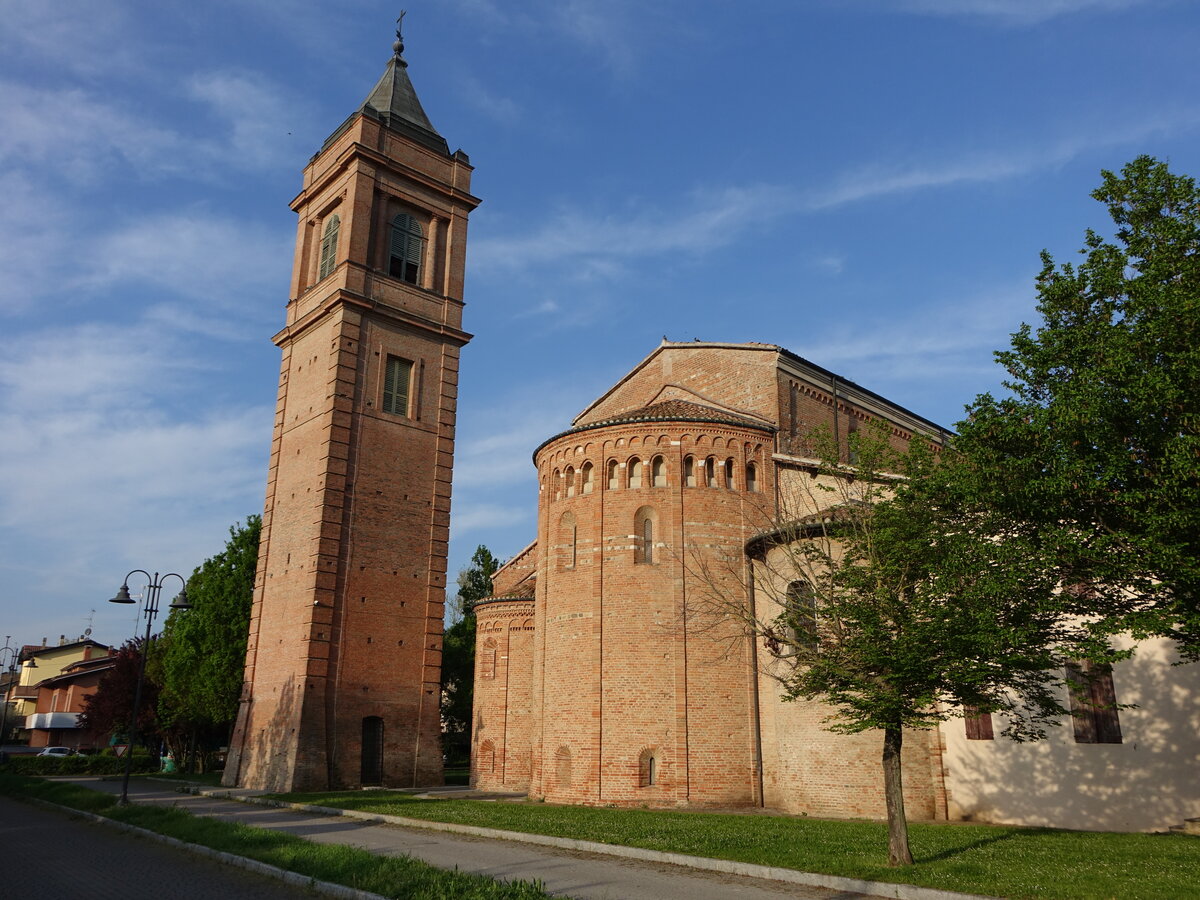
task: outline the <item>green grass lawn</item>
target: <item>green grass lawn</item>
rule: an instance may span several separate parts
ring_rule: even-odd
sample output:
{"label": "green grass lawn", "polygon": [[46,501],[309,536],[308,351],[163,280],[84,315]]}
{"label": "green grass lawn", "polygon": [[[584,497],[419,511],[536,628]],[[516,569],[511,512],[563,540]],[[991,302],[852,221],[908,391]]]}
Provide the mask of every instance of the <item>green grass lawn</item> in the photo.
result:
{"label": "green grass lawn", "polygon": [[1121,834],[965,824],[912,824],[909,831],[915,866],[894,870],[886,867],[886,832],[883,823],[775,816],[651,810],[577,807],[464,800],[419,800],[403,793],[371,792],[274,795],[280,800],[563,837],[791,868],[799,870],[1006,897],[1071,898],[1200,898],[1200,838],[1182,835]]}
{"label": "green grass lawn", "polygon": [[526,882],[499,882],[485,877],[445,871],[405,856],[382,857],[352,847],[318,844],[289,835],[193,815],[180,809],[143,804],[118,807],[114,796],[75,785],[1,773],[0,794],[19,798],[38,798],[136,826],[188,842],[258,860],[318,880],[340,884],[392,898],[414,898],[418,900],[544,900],[548,896],[537,886]]}

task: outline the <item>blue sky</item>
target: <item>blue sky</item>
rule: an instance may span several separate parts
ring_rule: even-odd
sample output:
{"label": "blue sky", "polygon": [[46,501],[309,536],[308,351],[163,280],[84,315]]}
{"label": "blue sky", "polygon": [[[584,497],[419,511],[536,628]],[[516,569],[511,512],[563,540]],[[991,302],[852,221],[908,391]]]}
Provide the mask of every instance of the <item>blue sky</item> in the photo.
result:
{"label": "blue sky", "polygon": [[[747,0],[735,5],[677,0],[412,0],[405,30],[411,78],[435,127],[476,164],[475,193],[485,201],[471,219],[465,327],[477,336],[463,353],[450,578],[480,542],[507,558],[534,536],[535,490],[530,453],[663,339],[776,342],[947,426],[1001,377],[990,356],[1032,312],[1039,250],[1073,260],[1086,227],[1106,228],[1104,210],[1088,196],[1100,174],[1144,152],[1169,160],[1174,170],[1200,176],[1200,7],[1185,0]],[[396,7],[371,0],[318,4],[294,0],[0,1],[0,270],[0,631],[25,644],[79,635],[91,620],[97,640],[119,642],[134,632],[132,612],[106,603],[131,567],[186,573],[222,547],[229,524],[261,509],[279,355],[269,338],[283,324],[301,168],[326,136],[363,101],[389,58]]]}

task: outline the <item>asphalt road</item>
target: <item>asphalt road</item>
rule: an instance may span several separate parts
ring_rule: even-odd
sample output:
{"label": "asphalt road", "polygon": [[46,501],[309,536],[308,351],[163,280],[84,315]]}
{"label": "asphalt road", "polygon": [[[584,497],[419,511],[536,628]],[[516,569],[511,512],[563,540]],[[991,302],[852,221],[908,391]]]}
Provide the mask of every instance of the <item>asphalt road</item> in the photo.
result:
{"label": "asphalt road", "polygon": [[[864,895],[687,869],[677,866],[622,859],[521,843],[401,827],[244,804],[238,802],[177,793],[171,785],[135,779],[130,786],[131,800],[175,804],[194,813],[286,832],[317,842],[348,844],[383,855],[406,854],[443,868],[481,874],[504,880],[540,880],[549,893],[578,900],[780,900],[784,898],[856,898]],[[85,786],[119,793],[119,782],[91,781]]]}
{"label": "asphalt road", "polygon": [[312,892],[139,837],[52,810],[0,797],[0,842],[6,862],[0,881],[2,896],[34,898],[41,900],[161,900],[293,900],[316,897]]}

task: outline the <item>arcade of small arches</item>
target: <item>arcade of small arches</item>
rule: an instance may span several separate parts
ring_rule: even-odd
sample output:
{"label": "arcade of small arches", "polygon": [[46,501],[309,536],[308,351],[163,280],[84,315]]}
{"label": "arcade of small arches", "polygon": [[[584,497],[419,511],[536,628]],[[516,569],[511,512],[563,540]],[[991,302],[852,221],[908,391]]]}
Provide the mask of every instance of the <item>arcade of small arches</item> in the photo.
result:
{"label": "arcade of small arches", "polygon": [[[650,452],[644,455],[631,452],[623,458],[611,454],[603,464],[603,479],[597,477],[596,465],[590,460],[576,464],[556,465],[548,475],[543,471],[541,486],[544,493],[549,489],[553,501],[594,493],[599,488],[611,491],[623,489],[664,488],[680,483],[685,487],[717,488],[758,492],[761,488],[759,463],[753,459],[761,452],[761,446],[747,443],[743,448],[744,463],[740,465],[734,456],[714,453],[688,453],[682,457],[681,481],[674,481],[666,454]],[[555,454],[561,458],[571,454],[566,449]],[[574,451],[577,456],[585,452],[583,447],[576,447]]]}

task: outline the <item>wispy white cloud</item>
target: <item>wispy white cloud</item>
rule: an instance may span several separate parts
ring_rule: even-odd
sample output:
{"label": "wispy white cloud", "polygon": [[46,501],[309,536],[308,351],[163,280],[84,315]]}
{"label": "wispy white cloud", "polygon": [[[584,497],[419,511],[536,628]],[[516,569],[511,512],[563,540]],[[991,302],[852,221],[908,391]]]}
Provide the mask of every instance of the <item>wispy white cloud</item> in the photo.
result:
{"label": "wispy white cloud", "polygon": [[[47,573],[34,581],[47,598],[57,600],[82,593],[80,617],[91,589],[97,596],[113,587],[95,582],[98,571],[114,580],[133,566],[169,568],[186,574],[207,554],[218,551],[226,527],[236,518],[259,510],[272,416],[271,404],[258,390],[249,403],[220,407],[205,402],[205,390],[197,388],[195,374],[205,366],[205,349],[179,341],[158,322],[139,320],[125,327],[95,323],[8,336],[0,344],[0,429],[7,437],[0,459],[0,541],[5,547],[5,578],[27,565]],[[48,623],[41,614],[30,616],[36,630],[68,629]]]}
{"label": "wispy white cloud", "polygon": [[618,259],[635,259],[673,252],[696,253],[727,245],[751,228],[760,226],[792,209],[785,192],[770,186],[757,185],[696,191],[690,199],[690,208],[678,215],[647,207],[590,217],[575,211],[563,211],[537,231],[526,235],[483,236],[472,247],[472,265],[485,270],[520,270],[529,266],[567,260],[584,266],[583,273],[611,276]]}
{"label": "wispy white cloud", "polygon": [[140,217],[119,225],[80,247],[85,264],[71,283],[77,290],[102,291],[119,285],[138,284],[157,288],[171,296],[184,296],[220,308],[244,306],[247,294],[270,290],[285,293],[292,235],[230,217],[214,215],[200,209]]}
{"label": "wispy white cloud", "polygon": [[833,178],[829,186],[806,195],[802,205],[808,210],[817,211],[884,196],[963,184],[996,182],[1062,166],[1086,154],[1110,147],[1137,145],[1152,137],[1175,134],[1200,127],[1200,106],[1167,110],[1127,117],[1115,126],[1111,120],[1089,128],[1083,127],[1066,137],[1035,146],[992,150],[933,161],[904,164],[874,164],[847,171]]}
{"label": "wispy white cloud", "polygon": [[911,309],[903,319],[855,320],[852,325],[840,321],[827,327],[809,327],[781,343],[860,384],[878,390],[882,384],[957,381],[969,385],[996,375],[992,352],[1007,345],[1009,336],[1021,321],[1032,317],[1035,303],[1031,283],[1020,283]]}
{"label": "wispy white cloud", "polygon": [[232,169],[266,172],[294,158],[291,122],[304,119],[307,103],[260,75],[234,70],[216,70],[192,76],[178,102],[194,104],[194,115],[173,121],[195,123],[191,132],[162,127],[162,118],[111,100],[101,91],[80,88],[35,86],[10,80],[0,82],[0,162],[21,169],[54,167],[55,173],[85,184],[114,178],[114,166],[134,172],[139,177],[173,176],[205,181]]}
{"label": "wispy white cloud", "polygon": [[903,11],[927,15],[996,20],[1001,22],[1021,25],[1034,24],[1062,16],[1091,12],[1116,12],[1151,4],[1157,0],[900,0],[899,6]]}
{"label": "wispy white cloud", "polygon": [[504,528],[509,526],[529,524],[529,530],[533,532],[533,515],[536,509],[536,501],[527,505],[511,506],[489,503],[455,502],[451,519],[451,531],[452,539],[457,539],[468,533],[482,530]]}
{"label": "wispy white cloud", "polygon": [[638,52],[645,44],[645,34],[651,19],[651,13],[644,4],[636,4],[626,0],[532,0],[525,4],[501,4],[493,0],[449,0],[458,7],[462,21],[473,21],[486,32],[518,31],[526,35],[551,35],[556,39],[568,41],[587,50],[614,74],[625,77],[634,70]]}
{"label": "wispy white cloud", "polygon": [[459,94],[473,109],[502,124],[511,126],[520,122],[523,117],[523,111],[519,103],[509,97],[500,95],[491,87],[475,76],[464,72],[458,78]]}

